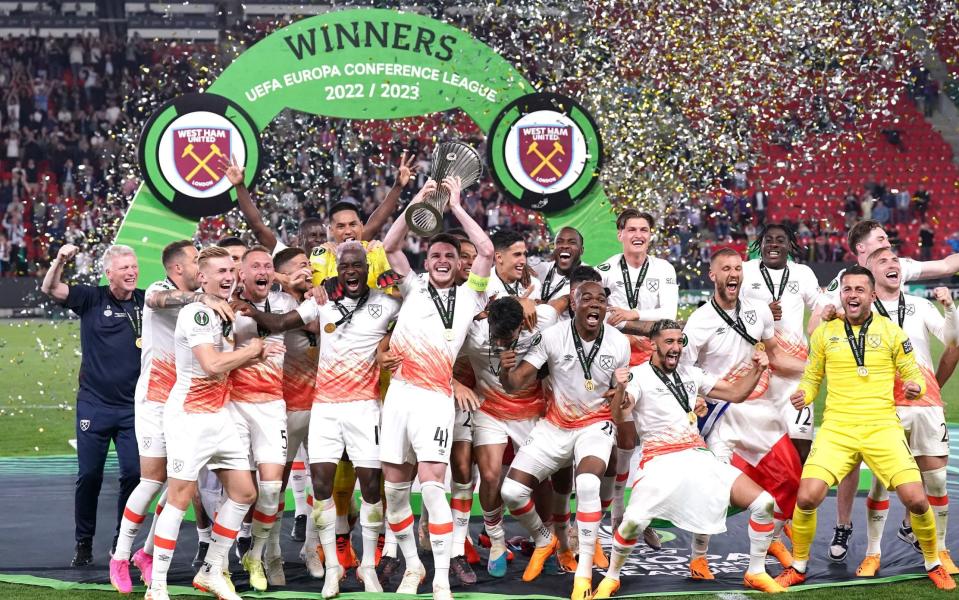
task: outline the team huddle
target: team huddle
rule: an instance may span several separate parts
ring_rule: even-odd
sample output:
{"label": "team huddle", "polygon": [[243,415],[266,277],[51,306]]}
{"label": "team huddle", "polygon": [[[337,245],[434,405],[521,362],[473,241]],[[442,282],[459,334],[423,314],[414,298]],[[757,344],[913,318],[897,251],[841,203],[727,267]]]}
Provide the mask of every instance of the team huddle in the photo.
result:
{"label": "team huddle", "polygon": [[[285,488],[295,462],[309,463],[312,501],[301,557],[327,599],[335,597],[350,568],[368,592],[416,593],[428,574],[418,555],[417,537],[427,541],[433,557],[432,597],[452,599],[451,584],[475,584],[478,554],[468,530],[476,486],[485,526],[476,545],[488,548],[487,572],[504,578],[517,546],[506,539],[505,510],[524,528],[529,556],[523,581],[558,572],[574,573],[571,599],[609,598],[620,588],[621,570],[639,540],[656,550],[661,542],[649,523],[660,518],[694,534],[689,573],[692,580],[714,579],[707,558],[709,536],[723,533],[730,505],[747,512],[749,557],[745,587],[775,593],[805,581],[818,507],[830,486],[839,484],[840,521],[828,557],[845,560],[859,466],[864,460],[875,477],[868,498],[868,549],[856,574],[869,578],[880,571],[880,541],[893,489],[907,510],[899,535],[917,548],[929,577],[940,589],[953,589],[957,569],[946,547],[948,438],[940,389],[955,365],[959,323],[949,290],[936,287],[934,302],[901,291],[906,281],[943,277],[959,271],[959,255],[925,263],[896,257],[879,222],[861,221],[848,236],[859,261],[822,289],[811,268],[788,260],[799,248],[789,227],[768,223],[754,245],[759,257],[745,262],[730,248],[715,251],[708,267],[714,293],[683,322],[679,320],[679,287],[673,265],[649,254],[656,219],[632,208],[620,212],[616,225],[623,252],[592,268],[581,261],[585,240],[575,228],[560,229],[550,259],[528,263],[524,238],[511,230],[488,235],[462,208],[458,178],[426,182],[411,205],[447,187],[451,212],[462,228],[435,235],[425,245],[425,273],[413,273],[404,250],[408,223],[399,215],[381,242],[364,237],[379,231],[411,176],[403,160],[396,186],[365,226],[353,204],[336,204],[325,223],[309,218],[299,226],[299,247],[285,247],[263,223],[243,185],[243,168],[231,164],[226,173],[260,245],[248,247],[234,237],[198,251],[189,239],[169,244],[160,257],[168,277],[147,287],[142,317],[142,366],[134,400],[142,479],[128,500],[110,567],[111,582],[122,594],[132,591],[130,563],[138,567],[152,600],[168,599],[167,578],[184,514],[193,503],[201,545],[193,585],[222,599],[239,598],[229,577],[229,554],[235,543],[254,590],[286,584],[279,542]],[[156,496],[159,500],[145,547],[133,552],[134,541]],[[608,509],[614,534],[608,555],[596,535]],[[422,501],[419,535],[415,529],[410,490],[418,477]],[[814,438],[813,403],[825,386],[825,417]],[[928,347],[934,336],[948,348],[937,370]],[[356,556],[349,535],[357,522],[362,543]],[[783,566],[775,578],[766,571],[767,554]],[[110,258],[133,254],[129,248],[113,246]],[[57,257],[67,261],[77,249],[67,244]],[[627,505],[624,489],[638,460]],[[576,492],[575,526],[571,524],[570,497]],[[594,587],[593,567],[604,573]]]}

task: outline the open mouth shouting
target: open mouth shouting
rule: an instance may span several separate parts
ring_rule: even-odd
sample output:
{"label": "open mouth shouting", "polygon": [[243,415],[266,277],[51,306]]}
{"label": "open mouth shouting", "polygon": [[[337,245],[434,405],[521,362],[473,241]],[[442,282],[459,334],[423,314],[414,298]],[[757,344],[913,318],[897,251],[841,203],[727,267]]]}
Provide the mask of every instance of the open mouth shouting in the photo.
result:
{"label": "open mouth shouting", "polygon": [[892,269],[883,274],[888,283],[897,287],[900,285],[900,272],[896,269]]}
{"label": "open mouth shouting", "polygon": [[602,316],[600,310],[592,308],[587,311],[585,322],[587,326],[592,329],[598,327],[602,322]]}
{"label": "open mouth shouting", "polygon": [[734,298],[738,293],[740,282],[738,278],[734,277],[730,277],[726,282],[724,288],[727,294]]}
{"label": "open mouth shouting", "polygon": [[270,278],[263,276],[257,276],[254,282],[256,290],[262,294],[266,294],[269,290],[270,284]]}
{"label": "open mouth shouting", "polygon": [[665,367],[669,370],[675,370],[678,365],[678,363],[680,356],[680,352],[677,350],[668,350],[665,354],[663,358],[663,362]]}
{"label": "open mouth shouting", "polygon": [[355,293],[359,290],[361,285],[361,281],[359,277],[353,276],[346,276],[344,283],[345,290],[350,293]]}

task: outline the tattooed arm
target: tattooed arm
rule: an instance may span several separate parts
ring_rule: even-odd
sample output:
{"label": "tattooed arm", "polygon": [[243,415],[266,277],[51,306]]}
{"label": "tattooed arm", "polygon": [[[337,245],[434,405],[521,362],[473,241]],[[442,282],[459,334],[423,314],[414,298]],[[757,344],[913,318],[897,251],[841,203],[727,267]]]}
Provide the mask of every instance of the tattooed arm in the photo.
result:
{"label": "tattooed arm", "polygon": [[223,319],[229,321],[234,321],[234,313],[227,301],[216,296],[197,291],[198,292],[175,290],[163,290],[152,293],[146,297],[145,302],[147,306],[153,309],[159,309],[180,308],[194,302],[201,302],[211,308]]}

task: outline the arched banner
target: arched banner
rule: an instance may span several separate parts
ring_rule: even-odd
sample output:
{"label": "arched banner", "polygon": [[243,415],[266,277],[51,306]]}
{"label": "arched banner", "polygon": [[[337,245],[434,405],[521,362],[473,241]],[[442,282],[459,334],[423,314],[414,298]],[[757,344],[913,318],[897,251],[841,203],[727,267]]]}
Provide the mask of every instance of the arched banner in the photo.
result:
{"label": "arched banner", "polygon": [[[500,188],[519,204],[543,211],[550,227],[575,226],[590,240],[583,258],[596,264],[618,249],[608,200],[597,181],[603,149],[594,122],[576,102],[554,94],[538,94],[524,76],[489,47],[449,24],[412,13],[378,9],[351,9],[306,18],[272,33],[235,59],[207,90],[208,99],[190,95],[161,106],[148,123],[141,139],[140,166],[149,185],[140,185],[118,233],[117,242],[133,246],[142,256],[155,255],[169,242],[194,236],[198,217],[230,209],[236,195],[212,167],[219,158],[240,152],[247,167],[247,183],[253,185],[261,156],[257,136],[285,108],[344,120],[395,119],[457,109],[464,111],[490,139],[489,166]],[[162,264],[146,259],[140,267],[145,281],[163,278]]]}

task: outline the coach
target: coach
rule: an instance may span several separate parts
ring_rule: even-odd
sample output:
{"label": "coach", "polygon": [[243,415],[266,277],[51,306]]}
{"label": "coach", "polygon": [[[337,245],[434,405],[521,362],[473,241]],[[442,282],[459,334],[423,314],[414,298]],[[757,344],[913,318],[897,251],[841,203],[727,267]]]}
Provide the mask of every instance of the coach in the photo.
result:
{"label": "coach", "polygon": [[106,457],[112,439],[116,448],[120,469],[117,530],[127,498],[139,481],[139,458],[134,429],[134,388],[139,375],[144,290],[137,288],[138,268],[137,258],[132,248],[120,245],[111,246],[102,257],[107,286],[68,285],[61,280],[64,267],[77,252],[78,247],[67,243],[59,251],[43,281],[41,291],[80,316],[82,354],[77,397],[77,427],[78,475],[75,493],[76,552],[72,563],[75,568],[93,563],[92,543],[96,528],[97,507]]}

